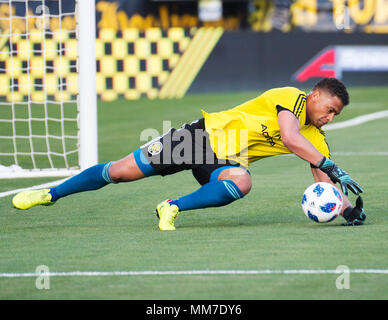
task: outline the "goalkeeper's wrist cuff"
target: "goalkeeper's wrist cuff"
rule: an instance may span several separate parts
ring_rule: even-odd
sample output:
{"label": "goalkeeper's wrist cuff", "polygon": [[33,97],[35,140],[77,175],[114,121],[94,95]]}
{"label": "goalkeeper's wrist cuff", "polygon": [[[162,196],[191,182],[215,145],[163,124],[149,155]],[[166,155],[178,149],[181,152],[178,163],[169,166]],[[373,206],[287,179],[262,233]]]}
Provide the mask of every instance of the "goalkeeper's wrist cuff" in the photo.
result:
{"label": "goalkeeper's wrist cuff", "polygon": [[316,168],[314,169],[320,168],[321,168],[321,167],[326,160],[327,159],[325,156],[316,164],[310,163],[311,168]]}
{"label": "goalkeeper's wrist cuff", "polygon": [[327,160],[328,159],[324,156],[320,161],[320,162],[317,163],[318,168],[320,168],[324,165]]}
{"label": "goalkeeper's wrist cuff", "polygon": [[336,167],[335,163],[330,159],[324,156],[321,161],[317,164],[318,166],[318,168],[327,173],[327,170],[332,170],[332,168]]}

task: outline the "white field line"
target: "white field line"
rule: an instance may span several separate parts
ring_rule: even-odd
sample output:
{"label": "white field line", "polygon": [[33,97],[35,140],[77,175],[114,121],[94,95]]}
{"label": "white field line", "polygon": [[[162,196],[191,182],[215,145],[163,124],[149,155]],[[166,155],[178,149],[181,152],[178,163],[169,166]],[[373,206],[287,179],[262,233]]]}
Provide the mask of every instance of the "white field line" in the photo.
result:
{"label": "white field line", "polygon": [[[331,152],[332,155],[341,156],[388,156],[388,150],[387,152],[381,151],[367,151],[363,152]],[[291,153],[290,154],[286,154],[280,155],[278,156],[287,157],[296,157],[296,155]]]}
{"label": "white field line", "polygon": [[[293,270],[193,270],[171,271],[95,271],[84,271],[62,272],[34,273],[0,273],[0,278],[11,278],[34,277],[40,277],[44,276],[53,277],[80,276],[92,277],[97,276],[170,276],[168,275],[177,276],[215,275],[260,275],[283,274],[287,275],[290,274],[341,274],[347,271],[334,269],[324,270],[316,269],[311,270],[305,269],[297,269]],[[348,273],[359,274],[388,274],[388,269],[350,269]]]}
{"label": "white field line", "polygon": [[[356,117],[352,119],[337,123],[333,124],[329,124],[321,128],[326,131],[340,129],[348,127],[354,126],[370,121],[383,118],[388,117],[388,110],[384,110],[386,111],[382,111],[361,116]],[[0,198],[4,197],[24,191],[29,190],[33,190],[52,187],[57,185],[61,183],[68,178],[60,180],[54,181],[49,183],[38,185],[27,188],[23,188],[9,191],[0,193]],[[385,156],[388,155],[388,152],[371,152],[357,153],[345,152],[343,153],[336,153],[339,155],[381,155]]]}
{"label": "white field line", "polygon": [[349,120],[344,121],[332,124],[328,124],[322,127],[323,130],[326,131],[334,130],[359,125],[370,121],[388,117],[388,110],[384,110],[384,111],[377,112],[369,114],[356,117]]}
{"label": "white field line", "polygon": [[373,152],[369,152],[365,151],[367,152],[332,152],[333,155],[348,156],[371,156],[369,155],[378,156],[388,156],[388,150],[387,152],[379,151]]}

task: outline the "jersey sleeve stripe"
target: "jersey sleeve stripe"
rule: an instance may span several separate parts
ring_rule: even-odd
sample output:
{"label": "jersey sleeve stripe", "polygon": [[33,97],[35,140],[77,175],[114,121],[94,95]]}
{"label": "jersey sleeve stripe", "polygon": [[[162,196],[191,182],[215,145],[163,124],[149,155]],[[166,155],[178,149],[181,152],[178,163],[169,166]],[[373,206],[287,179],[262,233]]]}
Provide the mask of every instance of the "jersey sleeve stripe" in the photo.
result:
{"label": "jersey sleeve stripe", "polygon": [[298,104],[299,106],[299,102],[301,95],[300,93],[297,99],[292,112],[296,115],[296,111]]}
{"label": "jersey sleeve stripe", "polygon": [[299,95],[294,106],[293,111],[293,112],[298,119],[303,109],[303,107],[307,98],[306,99],[306,95],[303,94],[299,94]]}
{"label": "jersey sleeve stripe", "polygon": [[301,100],[299,104],[296,116],[299,118],[301,114],[307,98],[304,94],[301,98]]}

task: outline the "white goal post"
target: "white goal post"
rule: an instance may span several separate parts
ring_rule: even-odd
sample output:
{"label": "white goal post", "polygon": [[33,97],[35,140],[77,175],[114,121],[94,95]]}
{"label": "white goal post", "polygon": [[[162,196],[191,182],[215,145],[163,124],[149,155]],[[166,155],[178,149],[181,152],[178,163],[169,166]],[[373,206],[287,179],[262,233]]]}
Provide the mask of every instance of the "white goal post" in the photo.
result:
{"label": "white goal post", "polygon": [[97,163],[97,155],[98,151],[97,146],[97,107],[96,84],[96,64],[95,41],[96,33],[95,10],[95,0],[77,0],[78,27],[79,45],[79,99],[80,121],[80,168],[83,170]]}
{"label": "white goal post", "polygon": [[54,0],[50,1],[38,0],[0,0],[0,178],[71,176],[97,163],[97,107],[95,41],[96,36],[95,7],[95,0]]}

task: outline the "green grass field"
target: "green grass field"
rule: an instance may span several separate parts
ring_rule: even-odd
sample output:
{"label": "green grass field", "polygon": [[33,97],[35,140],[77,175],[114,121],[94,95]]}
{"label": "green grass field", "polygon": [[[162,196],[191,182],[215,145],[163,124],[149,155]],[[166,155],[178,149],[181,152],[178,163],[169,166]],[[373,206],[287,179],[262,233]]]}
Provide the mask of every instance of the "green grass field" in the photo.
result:
{"label": "green grass field", "polygon": [[[155,177],[131,183],[108,186],[98,191],[77,194],[60,200],[54,206],[33,208],[25,212],[18,211],[11,206],[11,196],[0,198],[0,273],[31,273],[40,265],[47,265],[51,272],[94,271],[266,270],[317,269],[334,270],[341,264],[353,269],[388,269],[388,257],[385,245],[388,240],[387,155],[380,152],[388,152],[387,128],[388,122],[387,117],[352,127],[327,132],[327,138],[335,161],[365,188],[364,201],[367,217],[366,225],[359,227],[342,227],[342,216],[328,224],[317,224],[307,219],[301,210],[300,201],[304,189],[313,182],[308,164],[293,156],[267,158],[251,165],[253,188],[245,198],[226,207],[185,212],[177,219],[175,232],[159,232],[154,211],[156,204],[169,197],[175,198],[195,190],[199,186],[189,171],[163,178]],[[36,277],[0,278],[0,299],[388,299],[388,274],[350,274],[350,289],[336,289],[337,274],[200,275],[124,276],[74,276],[50,277],[50,290],[38,290],[35,285]],[[159,100],[119,101],[112,103],[99,103],[99,162],[105,162],[121,158],[141,145],[140,134],[144,128],[155,128],[162,134],[162,120],[170,121],[174,127],[199,118],[201,107],[209,112],[231,107],[257,95],[254,91],[236,94],[190,95],[181,100]],[[388,109],[388,88],[354,88],[350,90],[351,103],[335,121],[342,121],[360,115]],[[0,192],[41,184],[56,178],[0,180]]]}

